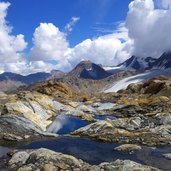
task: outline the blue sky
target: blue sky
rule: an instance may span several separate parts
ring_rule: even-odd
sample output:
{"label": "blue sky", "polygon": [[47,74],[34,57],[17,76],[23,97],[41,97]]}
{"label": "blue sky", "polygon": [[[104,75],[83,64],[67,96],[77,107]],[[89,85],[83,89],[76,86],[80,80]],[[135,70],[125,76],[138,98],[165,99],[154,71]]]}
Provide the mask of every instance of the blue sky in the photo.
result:
{"label": "blue sky", "polygon": [[52,23],[58,27],[62,31],[67,23],[69,22],[72,16],[76,16],[80,17],[80,21],[76,25],[72,32],[67,37],[72,48],[75,45],[88,38],[96,37],[101,35],[106,34],[96,30],[95,28],[113,29],[117,28],[115,22],[124,21],[127,14],[128,9],[128,5],[132,0],[8,0],[12,5],[9,7],[7,19],[13,27],[13,34],[24,34],[27,42],[29,42],[29,48],[32,42],[32,38],[35,28],[38,27],[41,22]]}

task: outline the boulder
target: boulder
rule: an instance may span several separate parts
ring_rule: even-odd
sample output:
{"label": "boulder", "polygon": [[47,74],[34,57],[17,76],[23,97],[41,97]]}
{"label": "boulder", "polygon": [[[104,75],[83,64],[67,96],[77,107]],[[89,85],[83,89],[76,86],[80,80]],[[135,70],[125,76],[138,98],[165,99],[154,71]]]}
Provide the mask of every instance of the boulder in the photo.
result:
{"label": "boulder", "polygon": [[25,118],[29,120],[39,127],[44,131],[46,131],[47,126],[48,126],[53,122],[49,119],[52,118],[54,116],[56,116],[58,112],[61,108],[53,101],[53,99],[45,95],[41,95],[43,94],[33,92],[33,93],[28,92],[24,92],[17,95],[17,99],[16,99],[5,104],[4,104],[2,112],[2,115],[10,114],[20,116]]}
{"label": "boulder", "polygon": [[133,152],[138,151],[142,149],[141,146],[134,144],[124,144],[122,145],[121,145],[115,148],[114,150],[124,152],[135,153]]}

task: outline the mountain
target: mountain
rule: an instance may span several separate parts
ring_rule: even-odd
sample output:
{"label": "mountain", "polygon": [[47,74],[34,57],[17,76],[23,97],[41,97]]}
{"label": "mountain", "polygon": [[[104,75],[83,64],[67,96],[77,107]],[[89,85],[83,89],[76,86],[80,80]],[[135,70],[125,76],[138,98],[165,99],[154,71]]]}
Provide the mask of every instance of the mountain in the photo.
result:
{"label": "mountain", "polygon": [[141,58],[134,56],[132,56],[132,57],[128,59],[122,63],[117,66],[120,67],[121,67],[125,69],[131,69],[140,70],[144,70],[148,68],[151,68],[154,64],[156,60],[155,58],[149,57],[145,58]]}
{"label": "mountain", "polygon": [[81,78],[88,79],[92,79],[97,80],[105,78],[111,75],[112,75],[112,74],[104,70],[101,66],[91,62],[92,61],[83,61],[79,63],[72,71],[67,74],[67,75],[71,77],[71,76]]}
{"label": "mountain", "polygon": [[157,69],[166,69],[171,67],[171,52],[166,52],[164,53],[155,61],[151,67],[152,70],[152,68]]}
{"label": "mountain", "polygon": [[65,74],[65,73],[59,70],[52,70],[50,74],[51,74],[51,77],[55,78],[59,78],[64,76]]}
{"label": "mountain", "polygon": [[171,52],[164,52],[160,57],[156,59],[151,57],[142,58],[134,56],[131,57],[122,63],[114,67],[103,67],[106,71],[110,72],[115,73],[122,70],[126,70],[131,69],[140,70],[144,71],[142,70],[160,69],[166,69],[171,67]]}
{"label": "mountain", "polygon": [[43,72],[32,74],[25,76],[22,75],[9,72],[5,72],[1,74],[0,75],[0,81],[5,81],[9,80],[21,82],[21,83],[26,84],[28,85],[33,84],[40,81],[48,79],[51,75],[52,74],[47,73],[43,73]]}

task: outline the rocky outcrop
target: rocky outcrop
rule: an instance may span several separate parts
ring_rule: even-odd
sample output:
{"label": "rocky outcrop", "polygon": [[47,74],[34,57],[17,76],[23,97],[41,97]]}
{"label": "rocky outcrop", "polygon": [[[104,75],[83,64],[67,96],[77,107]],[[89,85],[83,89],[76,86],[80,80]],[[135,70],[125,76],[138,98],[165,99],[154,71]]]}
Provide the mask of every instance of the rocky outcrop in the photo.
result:
{"label": "rocky outcrop", "polygon": [[41,128],[42,131],[45,131],[47,126],[51,124],[53,122],[49,119],[51,118],[55,116],[56,116],[60,109],[57,108],[53,99],[45,95],[43,95],[39,93],[33,92],[35,93],[26,92],[22,92],[16,95],[16,99],[10,100],[9,101],[9,102],[4,104],[2,108],[2,112],[1,115],[5,115],[8,114],[16,116],[19,116],[27,119],[40,128]]}
{"label": "rocky outcrop", "polygon": [[161,96],[165,96],[171,98],[171,77],[167,76],[159,76],[161,77],[157,77],[143,82],[144,83],[134,84],[130,84],[127,88],[127,89],[122,91],[122,92],[127,93],[135,93],[148,94]]}
{"label": "rocky outcrop", "polygon": [[72,135],[77,135],[90,138],[108,142],[131,143],[139,143],[149,145],[151,146],[156,145],[165,145],[170,144],[171,140],[171,138],[169,130],[170,126],[161,126],[153,128],[141,128],[137,130],[129,130],[125,125],[125,128],[117,128],[115,124],[111,123],[114,121],[107,119],[109,120],[102,121],[98,121],[89,125],[79,129],[72,133]]}
{"label": "rocky outcrop", "polygon": [[81,100],[79,99],[83,98],[81,97],[86,95],[84,93],[83,95],[74,90],[73,88],[66,83],[61,82],[56,80],[57,79],[54,79],[50,80],[46,82],[38,84],[36,84],[28,88],[31,91],[36,91],[43,94],[50,96],[52,96],[58,99],[58,100],[62,100],[75,99],[75,100],[77,99]]}
{"label": "rocky outcrop", "polygon": [[86,171],[99,171],[103,170],[108,171],[130,171],[134,170],[149,171],[160,171],[159,169],[152,167],[144,165],[128,160],[117,160],[113,162],[109,163],[102,163],[99,165],[91,165],[80,160],[72,156],[56,152],[42,148],[41,149],[33,150],[19,151],[15,151],[10,154],[12,157],[8,160],[6,160],[6,164],[8,169],[10,170],[10,169],[14,171],[16,170],[21,171],[27,171],[25,170],[33,171],[37,170],[50,171],[54,170],[55,171],[59,170],[68,171],[81,171],[79,170]]}
{"label": "rocky outcrop", "polygon": [[70,108],[65,106],[65,105],[53,100],[54,99],[50,97],[36,92],[23,91],[25,92],[19,92],[19,93],[15,95],[11,95],[1,94],[0,99],[1,104],[0,107],[0,141],[19,141],[24,140],[31,139],[42,136],[56,136],[58,135],[47,133],[46,131],[48,127],[53,121],[55,117],[59,114],[61,110],[65,109],[69,110]]}

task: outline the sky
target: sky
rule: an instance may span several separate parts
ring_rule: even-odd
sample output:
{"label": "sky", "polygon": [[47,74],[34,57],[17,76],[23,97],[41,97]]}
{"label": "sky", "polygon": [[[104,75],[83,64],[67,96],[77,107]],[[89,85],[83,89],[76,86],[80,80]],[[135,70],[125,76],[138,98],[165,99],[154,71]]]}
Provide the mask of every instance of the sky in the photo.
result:
{"label": "sky", "polygon": [[37,72],[50,72],[52,69],[61,70],[65,72],[69,71],[82,60],[90,60],[98,64],[102,64],[108,66],[115,66],[127,59],[133,55],[140,57],[146,57],[150,56],[156,58],[160,56],[163,52],[171,50],[171,36],[170,32],[171,28],[171,0],[84,0],[5,0],[0,2],[0,73],[5,72],[13,72],[25,75]]}

